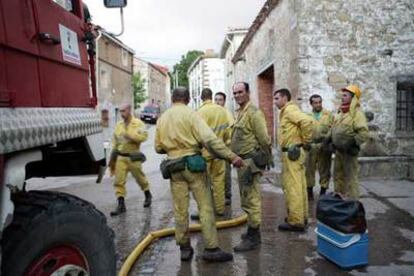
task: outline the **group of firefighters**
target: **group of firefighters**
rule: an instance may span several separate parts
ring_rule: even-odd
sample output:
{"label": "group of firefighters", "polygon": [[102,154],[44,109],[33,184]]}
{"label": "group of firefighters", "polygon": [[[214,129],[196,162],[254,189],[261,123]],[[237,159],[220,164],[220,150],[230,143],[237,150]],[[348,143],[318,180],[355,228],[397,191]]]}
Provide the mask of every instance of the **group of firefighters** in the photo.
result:
{"label": "group of firefighters", "polygon": [[[264,113],[250,101],[250,91],[248,83],[238,82],[233,85],[233,96],[239,107],[234,117],[224,106],[227,95],[220,92],[215,95],[207,88],[202,90],[201,97],[203,103],[196,112],[187,106],[190,100],[188,88],[176,87],[172,93],[172,107],[165,111],[157,123],[155,137],[155,152],[168,155],[160,166],[163,177],[170,180],[170,184],[174,208],[176,241],[180,248],[182,261],[190,261],[194,253],[189,236],[189,210],[190,190],[197,204],[199,214],[192,214],[191,218],[200,220],[205,249],[202,255],[203,260],[214,262],[228,261],[233,259],[233,255],[219,249],[215,219],[225,215],[225,205],[231,205],[231,163],[237,170],[237,178],[239,186],[241,207],[248,217],[247,231],[241,235],[241,242],[233,248],[236,253],[257,249],[261,242],[260,227],[262,223],[260,181],[263,171],[274,167],[271,144]],[[358,155],[361,145],[368,139],[368,128],[365,116],[361,111],[359,100],[362,92],[356,85],[350,85],[342,89],[342,103],[337,113],[333,114],[322,107],[322,96],[314,94],[309,99],[312,109],[312,114],[303,113],[291,99],[291,92],[287,89],[278,89],[273,94],[274,103],[280,111],[277,138],[281,153],[282,167],[282,185],[285,196],[287,215],[284,222],[277,227],[281,231],[305,231],[308,223],[308,200],[313,199],[313,188],[315,184],[315,171],[319,171],[320,194],[324,194],[329,186],[332,155],[335,152],[334,171],[335,191],[353,199],[359,198],[358,170]],[[131,172],[145,194],[144,207],[150,207],[152,199],[148,182],[142,170],[142,163],[146,158],[140,151],[140,144],[146,140],[148,135],[144,123],[132,115],[131,105],[126,104],[120,109],[123,120],[117,124],[114,134],[110,165],[111,173],[115,175],[114,185],[118,202],[116,209],[110,215],[115,216],[125,212],[125,185],[127,173]]]}

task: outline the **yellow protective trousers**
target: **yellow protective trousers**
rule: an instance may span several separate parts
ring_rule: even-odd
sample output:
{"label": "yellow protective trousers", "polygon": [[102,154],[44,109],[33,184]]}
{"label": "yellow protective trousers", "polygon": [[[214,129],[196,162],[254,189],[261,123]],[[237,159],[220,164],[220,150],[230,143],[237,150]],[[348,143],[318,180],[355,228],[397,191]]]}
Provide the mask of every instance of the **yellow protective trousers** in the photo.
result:
{"label": "yellow protective trousers", "polygon": [[208,176],[210,181],[213,194],[214,205],[216,214],[224,214],[225,208],[225,173],[226,161],[219,159],[210,159],[207,164],[207,168]]}
{"label": "yellow protective trousers", "polygon": [[316,146],[311,149],[307,154],[306,159],[306,177],[307,187],[315,187],[315,174],[317,170],[319,174],[319,182],[321,187],[326,189],[329,187],[329,183],[331,175],[331,165],[332,153],[321,150],[321,147]]}
{"label": "yellow protective trousers", "polygon": [[248,168],[249,167],[244,167],[237,169],[238,180],[240,193],[241,207],[244,212],[248,215],[248,225],[252,228],[256,228],[260,227],[262,218],[262,208],[260,188],[260,183],[261,173],[256,173],[252,174],[252,180],[250,183],[246,183],[242,178]]}
{"label": "yellow protective trousers", "polygon": [[287,208],[287,223],[293,225],[302,227],[305,226],[305,221],[308,217],[308,202],[306,188],[306,183],[304,163],[305,159],[304,151],[301,149],[301,155],[299,159],[295,161],[292,161],[288,158],[287,153],[282,153],[282,187],[285,195],[285,199]]}
{"label": "yellow protective trousers", "polygon": [[336,151],[335,155],[334,166],[334,181],[335,191],[344,195],[352,199],[359,199],[359,183],[358,179],[359,171],[358,156],[350,155],[344,152]]}
{"label": "yellow protective trousers", "polygon": [[191,191],[197,204],[205,247],[210,249],[218,247],[217,233],[211,193],[210,188],[207,181],[207,177],[206,173],[192,173],[186,169],[184,171],[173,173],[171,177],[171,190],[173,199],[175,220],[175,237],[178,245],[187,245],[190,243],[189,232],[189,218],[188,211],[190,198],[188,193]]}
{"label": "yellow protective trousers", "polygon": [[144,192],[149,190],[149,183],[142,169],[142,165],[140,161],[131,161],[129,157],[118,156],[115,167],[115,180],[114,184],[115,192],[117,197],[126,197],[126,190],[125,186],[128,172],[130,171],[136,181]]}

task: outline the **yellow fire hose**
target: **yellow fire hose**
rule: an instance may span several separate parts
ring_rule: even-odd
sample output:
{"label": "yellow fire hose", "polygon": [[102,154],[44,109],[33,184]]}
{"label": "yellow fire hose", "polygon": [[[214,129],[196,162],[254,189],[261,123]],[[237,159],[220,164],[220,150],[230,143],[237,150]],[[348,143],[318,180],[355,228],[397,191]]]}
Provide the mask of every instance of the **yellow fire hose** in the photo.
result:
{"label": "yellow fire hose", "polygon": [[[164,229],[150,232],[136,247],[132,252],[127,258],[123,264],[119,273],[119,276],[127,276],[130,270],[138,258],[153,241],[160,238],[170,236],[175,233],[175,228],[168,228]],[[217,229],[221,229],[228,228],[236,226],[243,224],[247,221],[247,215],[245,214],[236,218],[224,221],[220,221],[216,223]],[[190,232],[194,232],[201,231],[201,224],[191,224],[189,227]]]}

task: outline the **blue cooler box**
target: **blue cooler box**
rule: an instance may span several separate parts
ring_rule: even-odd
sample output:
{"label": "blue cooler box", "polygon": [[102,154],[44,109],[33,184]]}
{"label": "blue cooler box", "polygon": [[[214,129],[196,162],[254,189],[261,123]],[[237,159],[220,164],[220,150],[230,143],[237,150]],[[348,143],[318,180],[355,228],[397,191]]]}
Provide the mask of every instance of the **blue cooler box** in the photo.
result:
{"label": "blue cooler box", "polygon": [[345,234],[333,229],[326,225],[318,221],[315,231],[317,235],[317,252],[322,255],[342,268],[347,269],[359,266],[363,266],[368,264],[368,230],[363,234]]}

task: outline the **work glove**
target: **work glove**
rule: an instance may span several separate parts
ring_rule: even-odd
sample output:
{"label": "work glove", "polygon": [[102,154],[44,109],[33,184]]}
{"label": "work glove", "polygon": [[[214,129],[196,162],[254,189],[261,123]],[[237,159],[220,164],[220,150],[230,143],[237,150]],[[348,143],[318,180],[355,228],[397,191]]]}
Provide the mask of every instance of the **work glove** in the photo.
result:
{"label": "work glove", "polygon": [[110,161],[108,165],[109,171],[110,171],[110,175],[112,178],[115,174],[115,168],[116,162],[114,162]]}
{"label": "work glove", "polygon": [[304,145],[302,146],[305,151],[310,151],[312,147],[313,146],[309,143],[304,143],[306,144],[302,144]]}
{"label": "work glove", "polygon": [[291,145],[293,146],[289,146],[287,152],[288,158],[292,161],[297,161],[299,159],[301,152],[300,153],[300,148],[296,145]]}
{"label": "work glove", "polygon": [[322,141],[321,149],[323,152],[328,154],[334,152],[335,150],[335,148],[332,142],[332,138],[330,137],[326,137],[328,138],[324,138]]}
{"label": "work glove", "polygon": [[347,154],[354,156],[356,156],[358,155],[360,150],[360,146],[356,144],[356,142],[353,138],[352,141],[345,146],[345,150]]}
{"label": "work glove", "polygon": [[322,146],[326,146],[332,143],[332,137],[330,136],[325,138],[321,141],[322,145]]}
{"label": "work glove", "polygon": [[313,141],[312,142],[317,144],[322,143],[323,143],[323,141],[327,138],[321,137],[313,139]]}
{"label": "work glove", "polygon": [[253,174],[250,166],[247,166],[241,170],[239,174],[240,174],[239,178],[240,180],[240,184],[243,186],[248,186],[252,185],[253,181]]}
{"label": "work glove", "polygon": [[108,166],[110,171],[110,175],[111,177],[115,175],[115,168],[118,155],[118,151],[116,150],[112,150],[111,154],[110,155],[110,160],[108,164]]}

